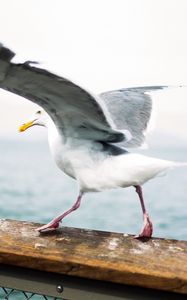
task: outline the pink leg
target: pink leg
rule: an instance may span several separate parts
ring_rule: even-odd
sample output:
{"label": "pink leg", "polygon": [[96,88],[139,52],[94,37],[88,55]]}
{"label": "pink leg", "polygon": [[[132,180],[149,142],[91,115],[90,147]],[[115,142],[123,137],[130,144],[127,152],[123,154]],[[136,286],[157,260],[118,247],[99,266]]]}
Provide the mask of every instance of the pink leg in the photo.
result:
{"label": "pink leg", "polygon": [[141,237],[151,237],[152,235],[153,230],[153,226],[148,214],[145,207],[143,196],[142,190],[141,186],[135,186],[137,194],[138,194],[140,200],[141,206],[143,213],[143,219],[144,221],[143,226],[138,236],[136,236],[136,238]]}
{"label": "pink leg", "polygon": [[70,209],[66,211],[61,215],[60,215],[49,222],[49,223],[38,228],[36,230],[40,232],[47,232],[56,230],[59,226],[59,224],[63,218],[69,214],[73,211],[79,208],[79,207],[81,203],[81,199],[83,194],[81,193],[78,197],[76,201]]}

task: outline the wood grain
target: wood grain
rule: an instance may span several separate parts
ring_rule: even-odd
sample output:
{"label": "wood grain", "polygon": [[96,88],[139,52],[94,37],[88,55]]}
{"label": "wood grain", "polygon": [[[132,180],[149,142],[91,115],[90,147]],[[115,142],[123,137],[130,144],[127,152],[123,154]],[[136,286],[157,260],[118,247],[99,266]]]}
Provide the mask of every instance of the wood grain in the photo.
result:
{"label": "wood grain", "polygon": [[153,238],[149,240],[137,240],[132,237],[134,236],[115,233],[63,227],[55,233],[45,234],[40,234],[34,230],[39,224],[9,220],[0,220],[0,237],[1,241],[0,252],[0,263],[24,267],[63,274],[112,282],[170,291],[187,294],[187,242],[182,241]]}

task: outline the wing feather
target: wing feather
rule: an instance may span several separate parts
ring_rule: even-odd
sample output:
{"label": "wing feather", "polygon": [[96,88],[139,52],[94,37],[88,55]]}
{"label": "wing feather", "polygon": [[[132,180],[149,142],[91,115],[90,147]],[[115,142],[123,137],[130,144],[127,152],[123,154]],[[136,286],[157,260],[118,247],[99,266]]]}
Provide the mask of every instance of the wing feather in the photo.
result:
{"label": "wing feather", "polygon": [[56,75],[46,70],[32,66],[27,62],[24,64],[16,64],[9,62],[15,53],[0,45],[0,87],[28,99],[44,108],[54,121],[56,126],[62,131],[64,135],[69,135],[81,138],[99,140],[109,142],[119,142],[127,139],[125,134],[116,129],[113,124],[104,102],[101,100],[69,80],[65,78]]}
{"label": "wing feather", "polygon": [[129,130],[132,136],[131,140],[122,142],[120,146],[131,147],[136,147],[140,146],[144,143],[146,130],[150,121],[152,113],[152,108],[153,108],[151,95],[147,94],[150,92],[165,88],[167,86],[150,86],[146,87],[139,87],[123,89],[112,91],[106,92],[99,95],[104,101],[110,113],[116,128],[121,130],[125,129]]}

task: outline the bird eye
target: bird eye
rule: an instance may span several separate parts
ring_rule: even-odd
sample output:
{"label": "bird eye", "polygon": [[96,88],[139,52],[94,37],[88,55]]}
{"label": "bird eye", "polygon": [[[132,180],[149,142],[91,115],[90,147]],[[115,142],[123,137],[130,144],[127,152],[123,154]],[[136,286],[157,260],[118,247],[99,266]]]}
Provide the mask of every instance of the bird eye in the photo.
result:
{"label": "bird eye", "polygon": [[37,114],[41,114],[41,113],[40,109],[38,112],[37,110]]}

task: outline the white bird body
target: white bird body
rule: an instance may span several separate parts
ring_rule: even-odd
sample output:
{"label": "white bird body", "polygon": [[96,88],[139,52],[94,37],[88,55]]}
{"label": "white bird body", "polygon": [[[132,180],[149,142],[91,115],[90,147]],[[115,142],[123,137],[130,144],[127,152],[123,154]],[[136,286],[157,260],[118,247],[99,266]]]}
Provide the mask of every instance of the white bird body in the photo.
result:
{"label": "white bird body", "polygon": [[119,188],[119,187],[123,188],[131,186],[141,185],[168,169],[176,165],[177,164],[174,162],[155,158],[135,153],[131,153],[117,147],[114,148],[121,150],[118,155],[111,155],[107,149],[104,152],[102,143],[90,140],[75,139],[68,136],[67,138],[63,137],[59,132],[52,120],[46,122],[48,130],[48,139],[51,153],[57,165],[64,173],[77,180],[81,193],[93,192],[97,192],[109,189]]}
{"label": "white bird body", "polygon": [[128,153],[117,156],[111,156],[103,158],[99,163],[94,163],[93,159],[91,163],[87,168],[80,169],[77,175],[78,181],[80,186],[80,190],[84,192],[97,192],[109,189],[122,188],[133,186],[141,185],[156,176],[160,173],[171,167],[172,163],[171,162],[163,161],[157,159],[144,156],[139,154],[133,153]]}

